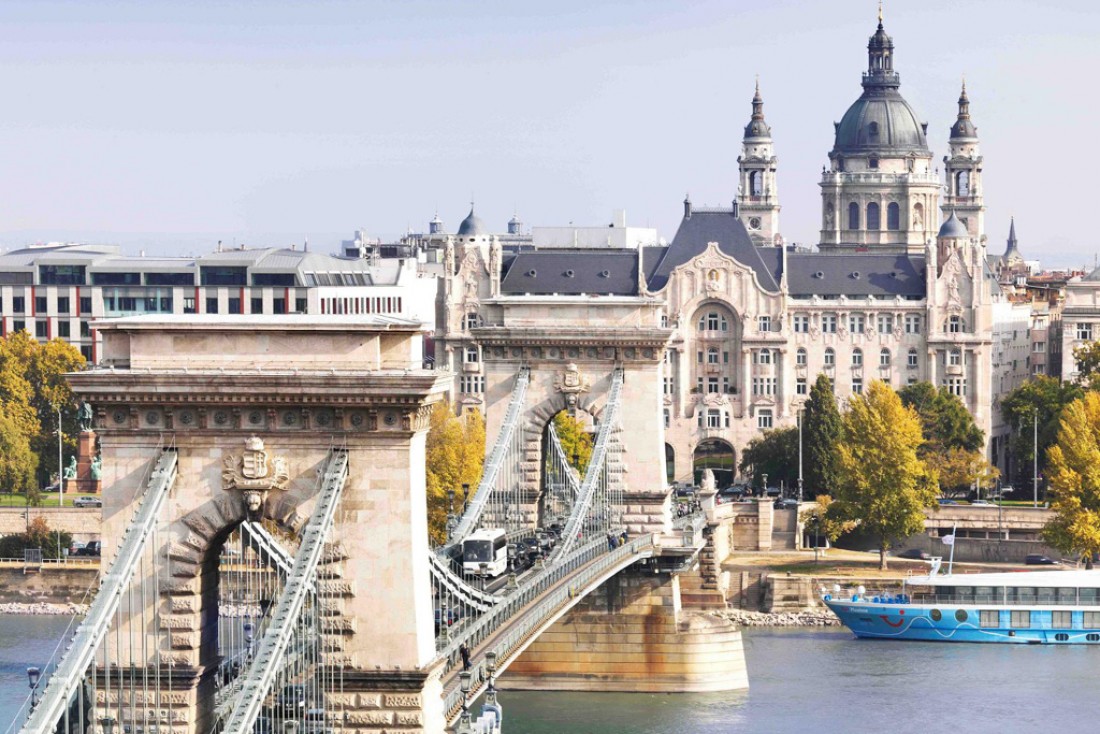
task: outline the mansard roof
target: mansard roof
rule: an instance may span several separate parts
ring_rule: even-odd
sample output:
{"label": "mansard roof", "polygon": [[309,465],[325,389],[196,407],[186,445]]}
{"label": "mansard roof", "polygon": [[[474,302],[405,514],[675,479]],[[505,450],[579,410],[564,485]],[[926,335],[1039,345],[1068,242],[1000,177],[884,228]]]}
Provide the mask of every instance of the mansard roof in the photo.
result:
{"label": "mansard roof", "polygon": [[582,295],[637,295],[639,251],[635,250],[570,249],[548,249],[518,252],[512,257],[504,259],[501,292],[505,295]]}
{"label": "mansard roof", "polygon": [[660,291],[667,285],[670,274],[676,268],[703,253],[710,242],[716,242],[720,251],[752,269],[756,274],[762,289],[777,293],[779,289],[774,269],[767,267],[760,253],[763,248],[757,248],[752,241],[744,225],[731,209],[705,210],[695,209],[686,214],[681,223],[673,240],[652,272],[647,272],[649,291]]}
{"label": "mansard roof", "polygon": [[882,297],[924,298],[926,294],[925,285],[925,260],[923,255],[861,253],[852,254],[788,253],[788,290],[793,298],[808,298],[813,296]]}

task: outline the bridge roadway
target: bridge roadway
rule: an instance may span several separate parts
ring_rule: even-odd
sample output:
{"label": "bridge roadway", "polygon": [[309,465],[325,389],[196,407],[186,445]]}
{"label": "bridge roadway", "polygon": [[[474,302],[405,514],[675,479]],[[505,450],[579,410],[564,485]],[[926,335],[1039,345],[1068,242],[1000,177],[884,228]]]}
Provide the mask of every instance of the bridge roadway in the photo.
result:
{"label": "bridge roadway", "polygon": [[[612,577],[638,561],[658,555],[660,551],[657,534],[647,534],[631,540],[619,548],[610,551],[605,538],[589,541],[573,558],[563,559],[563,565],[569,566],[568,571],[541,589],[537,588],[542,578],[533,578],[522,584],[488,614],[478,619],[472,627],[456,634],[456,643],[449,647],[442,679],[445,715],[449,724],[453,724],[461,713],[463,698],[460,679],[461,664],[456,653],[458,643],[473,639],[478,641],[470,646],[471,674],[470,692],[467,700],[472,701],[483,691],[487,681],[483,676],[485,653],[491,651],[497,652],[497,676],[501,673],[545,630],[582,599]],[[491,625],[501,615],[504,622],[495,628]],[[546,575],[554,574],[554,569],[547,569]]]}

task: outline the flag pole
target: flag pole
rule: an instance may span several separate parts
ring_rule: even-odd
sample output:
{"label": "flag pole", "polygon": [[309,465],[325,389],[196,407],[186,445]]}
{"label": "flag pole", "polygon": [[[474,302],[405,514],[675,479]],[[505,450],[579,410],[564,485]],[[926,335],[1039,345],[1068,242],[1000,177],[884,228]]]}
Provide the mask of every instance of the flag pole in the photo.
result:
{"label": "flag pole", "polygon": [[957,523],[953,526],[952,535],[952,542],[950,548],[949,555],[948,576],[952,575],[953,559],[955,544],[957,527]]}

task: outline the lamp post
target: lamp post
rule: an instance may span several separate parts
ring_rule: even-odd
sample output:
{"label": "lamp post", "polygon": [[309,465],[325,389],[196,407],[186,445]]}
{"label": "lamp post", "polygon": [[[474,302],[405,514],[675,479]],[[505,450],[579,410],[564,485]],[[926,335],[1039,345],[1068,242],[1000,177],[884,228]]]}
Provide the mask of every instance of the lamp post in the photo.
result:
{"label": "lamp post", "polygon": [[37,686],[39,682],[41,673],[40,668],[32,666],[27,668],[26,671],[31,692],[31,703],[30,710],[33,711],[36,706],[38,701],[37,692]]}
{"label": "lamp post", "polygon": [[762,481],[763,485],[762,490],[762,497],[767,497],[767,493],[768,483],[767,485],[768,473],[762,473]]}
{"label": "lamp post", "polygon": [[110,717],[103,717],[98,720],[100,725],[102,734],[114,734],[114,730],[116,722],[114,718]]}
{"label": "lamp post", "polygon": [[1037,408],[1033,411],[1033,507],[1037,507],[1038,501],[1038,472],[1037,468],[1038,464],[1037,441],[1037,423],[1038,411]]}
{"label": "lamp post", "polygon": [[446,532],[448,542],[452,539],[454,530],[457,523],[456,517],[454,513],[454,508],[455,490],[452,488],[447,490],[448,504],[449,508],[447,518]]}
{"label": "lamp post", "polygon": [[459,673],[460,685],[460,689],[462,694],[461,707],[461,716],[457,727],[456,732],[460,734],[468,734],[471,730],[470,725],[471,723],[469,710],[467,704],[467,700],[471,687],[471,673],[465,670]]}
{"label": "lamp post", "polygon": [[463,515],[466,512],[468,504],[469,492],[470,486],[467,482],[462,484],[463,494]]}
{"label": "lamp post", "polygon": [[803,500],[803,439],[802,426],[803,406],[800,406],[797,414],[798,436],[798,475],[797,486],[798,494],[797,499],[800,504]]}

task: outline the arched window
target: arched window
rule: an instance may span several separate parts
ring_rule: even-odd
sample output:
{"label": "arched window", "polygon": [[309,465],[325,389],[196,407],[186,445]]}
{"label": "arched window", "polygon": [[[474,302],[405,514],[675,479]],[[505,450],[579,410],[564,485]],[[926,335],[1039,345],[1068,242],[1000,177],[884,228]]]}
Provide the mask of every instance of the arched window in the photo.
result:
{"label": "arched window", "polygon": [[868,143],[873,144],[879,143],[879,127],[877,122],[873,121],[869,123],[867,130],[868,136]]}
{"label": "arched window", "polygon": [[855,202],[849,203],[848,216],[848,229],[853,230],[858,230],[860,227],[860,206]]}
{"label": "arched window", "polygon": [[891,367],[891,353],[889,349],[883,348],[880,352],[880,358],[879,363],[880,367]]}
{"label": "arched window", "polygon": [[757,357],[757,363],[763,365],[770,365],[772,362],[772,354],[770,349],[761,349],[756,353]]}
{"label": "arched window", "polygon": [[899,204],[895,202],[891,202],[887,208],[887,229],[893,231],[900,230],[900,208]]}
{"label": "arched window", "polygon": [[752,171],[749,175],[749,194],[752,196],[760,196],[763,194],[762,187],[762,171]]}
{"label": "arched window", "polygon": [[961,333],[964,329],[962,317],[957,315],[953,315],[948,318],[947,331],[950,333]]}
{"label": "arched window", "polygon": [[862,367],[863,363],[863,354],[861,349],[857,348],[852,351],[852,367]]}
{"label": "arched window", "polygon": [[710,347],[707,351],[707,363],[713,365],[717,365],[719,362],[719,349],[716,347]]}
{"label": "arched window", "polygon": [[868,230],[880,230],[880,213],[879,204],[872,202],[867,205],[867,217],[866,222]]}
{"label": "arched window", "polygon": [[831,348],[826,348],[824,355],[824,366],[832,368],[835,364],[835,351]]}
{"label": "arched window", "polygon": [[918,353],[916,349],[909,349],[907,357],[907,366],[910,368],[916,368],[918,365]]}
{"label": "arched window", "polygon": [[796,366],[806,366],[807,362],[807,350],[804,348],[799,348],[796,352]]}
{"label": "arched window", "polygon": [[948,359],[948,364],[951,366],[958,366],[962,364],[962,355],[961,350],[954,349],[949,352]]}
{"label": "arched window", "polygon": [[479,315],[475,312],[469,312],[466,317],[466,329],[475,328],[481,326],[481,320]]}
{"label": "arched window", "polygon": [[970,192],[969,171],[960,171],[956,173],[956,196],[969,196]]}
{"label": "arched window", "polygon": [[466,346],[465,353],[465,363],[475,363],[479,362],[479,354],[477,346]]}

